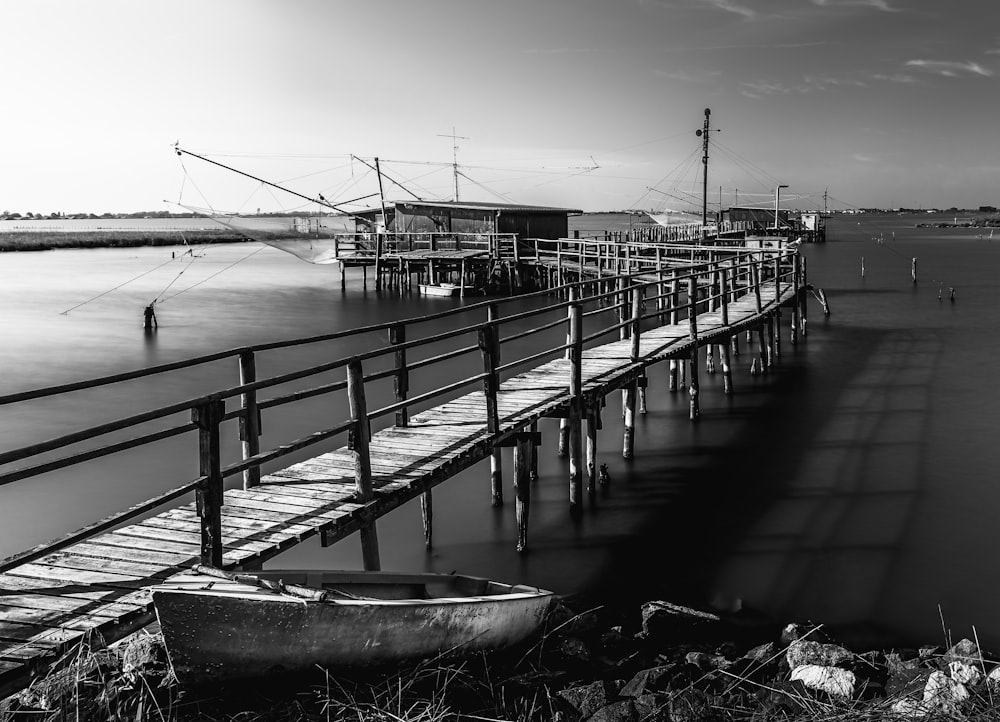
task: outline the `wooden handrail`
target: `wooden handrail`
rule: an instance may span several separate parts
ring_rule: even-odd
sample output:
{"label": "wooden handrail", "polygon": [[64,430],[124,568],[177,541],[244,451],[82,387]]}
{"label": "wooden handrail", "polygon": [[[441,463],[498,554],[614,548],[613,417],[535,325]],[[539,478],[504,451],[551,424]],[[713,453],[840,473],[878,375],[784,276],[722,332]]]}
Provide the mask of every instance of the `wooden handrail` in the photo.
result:
{"label": "wooden handrail", "polygon": [[[697,338],[696,318],[699,289],[708,289],[708,302],[721,304],[725,320],[726,301],[732,293],[751,294],[761,312],[761,287],[768,283],[779,295],[782,288],[804,282],[804,265],[795,251],[787,248],[742,248],[735,245],[712,246],[713,261],[671,257],[666,252],[690,253],[691,244],[650,244],[577,239],[535,242],[535,255],[592,270],[620,259],[626,272],[573,282],[518,297],[493,299],[431,314],[312,337],[242,347],[139,370],[1,396],[0,406],[74,392],[238,358],[241,379],[237,385],[0,453],[0,467],[119,431],[136,428],[178,413],[191,413],[191,421],[0,474],[0,486],[198,430],[200,478],[119,514],[0,563],[0,571],[63,548],[190,492],[195,491],[202,525],[202,559],[204,563],[222,564],[221,522],[222,480],[242,472],[245,488],[259,483],[262,465],[348,432],[357,457],[359,491],[364,495],[365,477],[363,452],[372,419],[396,412],[395,425],[407,426],[410,408],[482,380],[487,400],[487,433],[499,433],[497,398],[501,375],[518,367],[567,352],[573,369],[569,389],[571,400],[582,396],[577,373],[584,346],[612,332],[630,338],[630,357],[637,361],[643,321],[654,318],[677,323],[679,311],[690,319],[692,337]],[[346,390],[352,405],[352,419],[262,452],[259,444],[261,412],[281,405]],[[388,331],[389,342],[356,355],[264,378],[257,378],[258,358],[261,353]],[[410,396],[410,373],[480,349],[485,367],[482,373]],[[570,315],[568,342],[499,362],[500,345],[555,329],[566,321]],[[412,334],[415,326],[478,309],[490,310],[488,320],[433,334]],[[346,367],[347,378],[265,399],[257,398],[262,390],[325,373]],[[221,426],[233,419],[239,421],[243,461],[221,467]],[[395,403],[373,410],[367,408],[365,385],[393,378]],[[408,362],[408,350],[467,337],[477,339],[417,361]],[[615,320],[584,336],[583,318],[597,318],[618,306],[622,314]],[[542,301],[537,307],[500,316],[499,305],[510,302]],[[393,358],[388,366],[364,375],[361,364],[387,355]],[[546,314],[557,315],[505,336],[501,330]],[[699,276],[710,275],[724,263],[718,282],[698,284]],[[226,412],[225,399],[240,397],[239,407]],[[696,386],[692,395],[692,415],[696,414]],[[367,552],[365,566],[379,564]],[[643,302],[655,307],[643,314]],[[682,303],[680,289],[684,282],[687,286]],[[613,290],[603,290],[607,280]],[[574,464],[580,478],[579,459]],[[582,416],[582,407],[571,414]]]}

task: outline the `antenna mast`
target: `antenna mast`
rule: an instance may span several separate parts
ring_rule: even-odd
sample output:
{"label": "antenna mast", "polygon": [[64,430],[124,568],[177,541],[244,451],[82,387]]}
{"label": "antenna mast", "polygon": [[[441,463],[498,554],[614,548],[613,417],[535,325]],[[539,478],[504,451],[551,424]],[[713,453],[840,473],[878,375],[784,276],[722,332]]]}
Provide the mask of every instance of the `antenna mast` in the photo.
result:
{"label": "antenna mast", "polygon": [[[703,128],[696,131],[696,135],[703,138],[703,156],[702,160],[704,168],[703,179],[703,206],[702,233],[703,241],[707,236],[707,200],[708,176],[708,156],[709,134],[710,130],[719,131],[718,129],[710,129],[710,121],[711,110],[707,107],[704,112],[705,117],[704,121]],[[721,200],[720,202],[720,213],[721,211]]]}
{"label": "antenna mast", "polygon": [[453,171],[454,179],[455,201],[459,202],[459,191],[458,176],[459,178],[457,159],[457,152],[458,148],[457,141],[459,139],[470,139],[470,138],[456,135],[455,127],[453,126],[452,134],[438,134],[439,137],[450,137],[453,142]]}

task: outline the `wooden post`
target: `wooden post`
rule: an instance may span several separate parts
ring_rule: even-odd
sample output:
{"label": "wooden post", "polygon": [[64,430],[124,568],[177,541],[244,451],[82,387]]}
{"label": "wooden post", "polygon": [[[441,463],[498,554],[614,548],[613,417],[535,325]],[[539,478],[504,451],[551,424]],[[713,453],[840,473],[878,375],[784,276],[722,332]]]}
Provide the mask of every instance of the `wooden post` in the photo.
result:
{"label": "wooden post", "polygon": [[698,344],[697,315],[697,278],[692,274],[688,279],[688,310],[689,332],[692,343],[690,368],[689,393],[690,402],[689,415],[690,420],[696,420],[700,414],[699,397]]}
{"label": "wooden post", "polygon": [[801,258],[801,266],[802,302],[800,306],[801,311],[800,316],[801,323],[800,328],[800,333],[802,337],[807,337],[807,320],[808,308],[806,290],[808,283],[808,266],[806,258]]}
{"label": "wooden post", "polygon": [[583,341],[581,304],[575,300],[575,289],[570,288],[570,295],[570,363],[569,394],[570,398],[569,415],[569,455],[570,501],[571,510],[579,511],[582,494],[581,451],[581,433],[583,396],[582,391],[582,361]]}
{"label": "wooden post", "polygon": [[[530,471],[530,480],[532,483],[538,481],[538,443],[533,442],[531,446]],[[533,421],[530,427],[530,431],[533,439],[540,439],[538,432],[538,421]]]}
{"label": "wooden post", "polygon": [[[369,446],[370,436],[370,424],[367,415],[367,408],[362,367],[360,359],[355,357],[347,365],[347,390],[350,411],[353,427],[350,434],[349,447],[353,452],[354,458],[356,491],[359,503],[364,506],[373,499],[372,475]],[[364,570],[369,571],[378,571],[380,567],[379,545],[375,523],[373,519],[364,525],[360,531]]]}
{"label": "wooden post", "polygon": [[[490,472],[492,504],[495,508],[503,505],[502,455],[500,447],[494,446],[491,451],[490,464]],[[492,367],[495,374],[495,369],[500,363],[499,327],[491,324],[493,331],[493,354]],[[498,316],[498,306],[492,302],[487,309],[489,322],[494,322]]]}
{"label": "wooden post", "polygon": [[527,532],[530,503],[530,465],[533,443],[530,435],[519,433],[516,437],[516,441],[513,451],[514,481],[515,491],[515,512],[517,527],[517,551],[522,552],[526,550],[527,544]]}
{"label": "wooden post", "polygon": [[339,266],[341,286],[342,291],[347,289],[346,288],[345,263],[343,261],[339,261]]}
{"label": "wooden post", "polygon": [[911,259],[911,273],[912,283],[915,284],[917,283],[917,260],[915,257]]}
{"label": "wooden post", "polygon": [[[763,323],[757,323],[758,360],[760,372],[765,374],[768,364],[768,357],[764,331]],[[762,314],[760,267],[758,261],[754,260],[751,265],[751,282],[753,286],[755,298],[755,309],[758,314]]]}
{"label": "wooden post", "polygon": [[864,278],[865,276],[865,261],[864,256],[861,256],[861,277]]}
{"label": "wooden post", "polygon": [[[678,271],[674,268],[671,272],[670,289],[670,317],[669,321],[672,326],[678,324],[679,310],[679,301],[680,297]],[[669,378],[668,391],[675,392],[678,388],[678,360],[672,357],[669,362]]]}
{"label": "wooden post", "polygon": [[427,489],[420,497],[422,523],[425,542],[425,548],[432,549],[433,516],[432,489]]}
{"label": "wooden post", "polygon": [[800,321],[800,307],[802,300],[800,291],[801,287],[801,273],[800,256],[797,251],[793,257],[793,304],[791,320],[790,342],[793,346],[798,344],[798,332]]}
{"label": "wooden post", "polygon": [[[633,380],[624,388],[623,405],[623,458],[628,459],[633,458],[634,448],[635,415],[638,389],[637,381]],[[640,352],[640,328],[641,324],[642,288],[640,284],[632,285],[632,302],[630,332],[630,359],[632,363],[638,363]]]}
{"label": "wooden post", "polygon": [[[485,375],[484,380],[484,393],[486,402],[487,430],[490,435],[496,434],[499,429],[499,422],[497,398],[498,384],[496,327],[491,321],[479,329],[478,336],[479,348],[482,355]],[[499,473],[494,474],[491,461],[491,482],[492,504],[495,508],[503,505],[502,477]]]}
{"label": "wooden post", "polygon": [[[408,391],[408,371],[406,349],[402,348],[395,351],[395,365],[394,388],[396,402],[406,400]],[[401,323],[389,327],[389,341],[391,345],[397,346],[406,343],[405,324]],[[405,406],[395,412],[395,426],[400,427],[408,427],[408,410]]]}
{"label": "wooden post", "polygon": [[[719,345],[724,385],[724,394],[733,394],[730,349],[730,342],[728,338],[723,343]],[[728,268],[722,265],[719,276],[721,305],[721,319],[724,327],[728,327],[729,323],[728,306]]]}
{"label": "wooden post", "polygon": [[600,402],[595,402],[589,406],[586,412],[587,422],[586,464],[587,470],[587,490],[588,496],[595,496],[597,486],[597,454],[598,432],[600,425]]}
{"label": "wooden post", "polygon": [[212,395],[199,405],[191,409],[191,417],[199,432],[199,474],[201,478],[196,491],[196,506],[200,522],[201,538],[201,563],[218,568],[223,566],[223,550],[221,520],[221,509],[224,503],[224,489],[221,468],[221,454],[220,425],[225,412],[224,400]]}
{"label": "wooden post", "polygon": [[[241,402],[242,414],[239,420],[239,432],[242,449],[242,458],[245,460],[259,453],[260,449],[259,441],[261,421],[257,398],[256,390],[250,390],[241,394]],[[255,359],[253,350],[245,349],[240,352],[239,360],[240,370],[240,386],[248,385],[256,382]],[[243,471],[243,488],[248,489],[260,484],[260,466],[255,466]]]}

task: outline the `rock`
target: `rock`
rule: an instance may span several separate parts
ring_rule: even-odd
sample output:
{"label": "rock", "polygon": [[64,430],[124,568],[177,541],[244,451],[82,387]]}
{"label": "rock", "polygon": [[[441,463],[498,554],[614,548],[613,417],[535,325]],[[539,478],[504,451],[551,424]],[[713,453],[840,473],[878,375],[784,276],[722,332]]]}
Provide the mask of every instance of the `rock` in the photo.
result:
{"label": "rock", "polygon": [[559,641],[557,648],[557,652],[560,658],[571,664],[582,665],[588,664],[591,660],[591,654],[589,649],[584,641],[576,637],[567,637]]}
{"label": "rock", "polygon": [[889,675],[891,676],[898,673],[902,670],[911,669],[915,669],[919,667],[919,660],[913,657],[909,657],[898,651],[894,651],[885,654],[885,664]]}
{"label": "rock", "polygon": [[599,709],[587,719],[587,722],[636,722],[637,718],[637,712],[631,700],[623,700],[605,706]]}
{"label": "rock", "polygon": [[924,706],[930,706],[946,714],[956,714],[959,703],[969,698],[969,692],[964,685],[951,679],[941,671],[933,671],[929,677],[924,690],[923,699]]}
{"label": "rock", "polygon": [[795,641],[806,639],[819,642],[829,642],[828,638],[817,625],[811,624],[790,623],[783,628],[780,635],[780,641],[782,645],[786,646]]}
{"label": "rock", "polygon": [[953,661],[949,663],[949,674],[952,680],[967,686],[973,686],[979,683],[983,677],[978,666],[960,661]]}
{"label": "rock", "polygon": [[641,609],[642,625],[641,637],[653,641],[663,641],[667,643],[674,644],[695,640],[704,641],[711,636],[710,630],[721,622],[720,616],[664,601],[651,601],[643,604]]}
{"label": "rock", "polygon": [[982,660],[981,652],[977,644],[968,639],[962,639],[948,650],[944,653],[942,661],[947,664],[955,661],[970,664],[979,664]]}
{"label": "rock", "polygon": [[833,696],[851,698],[854,694],[856,679],[853,672],[837,667],[809,664],[794,667],[791,674],[791,681],[800,681],[811,689],[825,692]]}
{"label": "rock", "polygon": [[701,722],[710,718],[711,712],[710,704],[704,693],[693,689],[687,689],[671,697],[669,704],[669,712],[668,719],[672,722]]}
{"label": "rock", "polygon": [[666,682],[677,665],[669,664],[641,670],[635,674],[629,682],[624,685],[619,694],[624,697],[638,697],[646,694],[653,690],[660,691],[666,688]]}
{"label": "rock", "polygon": [[686,663],[696,666],[700,671],[712,671],[726,668],[731,664],[723,655],[704,652],[699,652],[695,651],[687,654],[685,658]]}
{"label": "rock", "polygon": [[600,680],[587,685],[563,690],[556,693],[564,701],[584,720],[608,703],[608,698],[605,686]]}
{"label": "rock", "polygon": [[810,665],[828,666],[832,667],[849,665],[854,659],[855,655],[845,648],[832,644],[824,644],[817,642],[805,640],[797,640],[790,644],[786,653],[786,659],[789,669],[793,670],[799,666]]}
{"label": "rock", "polygon": [[777,659],[778,656],[777,647],[773,642],[769,642],[750,649],[744,654],[743,658],[760,664],[764,664]]}
{"label": "rock", "polygon": [[916,718],[927,716],[931,710],[921,702],[908,696],[898,700],[892,705],[891,710],[897,717]]}
{"label": "rock", "polygon": [[652,693],[636,697],[633,701],[635,710],[638,716],[639,722],[669,722],[670,695],[661,693]]}
{"label": "rock", "polygon": [[886,683],[886,694],[890,697],[894,697],[922,692],[932,671],[926,668],[916,667],[918,668],[900,668],[896,671],[891,673]]}

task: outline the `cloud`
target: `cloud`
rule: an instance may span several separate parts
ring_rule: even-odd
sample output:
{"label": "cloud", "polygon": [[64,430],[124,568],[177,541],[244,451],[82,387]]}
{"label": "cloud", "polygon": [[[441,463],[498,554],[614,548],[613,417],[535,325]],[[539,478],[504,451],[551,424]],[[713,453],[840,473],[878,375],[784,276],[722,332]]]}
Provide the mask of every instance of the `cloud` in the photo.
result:
{"label": "cloud", "polygon": [[528,48],[521,51],[525,54],[549,54],[554,55],[561,54],[596,53],[611,52],[608,48],[567,47],[551,47],[549,48]]}
{"label": "cloud", "polygon": [[671,71],[655,69],[653,74],[667,79],[693,83],[704,82],[709,79],[716,78],[722,74],[721,71],[705,71],[699,75],[695,75],[683,70]]}
{"label": "cloud", "polygon": [[917,82],[917,78],[911,74],[905,73],[894,73],[892,74],[876,73],[870,76],[872,80],[911,84]]}
{"label": "cloud", "polygon": [[756,11],[746,7],[737,4],[731,0],[702,0],[715,8],[739,15],[749,20],[754,20],[757,15]]}
{"label": "cloud", "polygon": [[904,65],[948,77],[957,77],[972,76],[991,77],[995,74],[992,70],[974,62],[944,61],[916,59],[907,61]]}
{"label": "cloud", "polygon": [[741,83],[741,92],[744,96],[752,98],[760,98],[768,96],[800,94],[805,94],[815,92],[824,92],[835,88],[846,87],[867,87],[867,83],[862,80],[854,78],[826,76],[815,76],[807,75],[802,77],[801,81],[790,83],[768,80],[749,81]]}
{"label": "cloud", "polygon": [[886,0],[811,0],[812,4],[822,7],[836,7],[859,6],[871,7],[884,12],[900,12],[900,10],[891,6]]}
{"label": "cloud", "polygon": [[859,153],[853,153],[850,157],[854,160],[863,163],[871,163],[878,162],[876,158]]}

